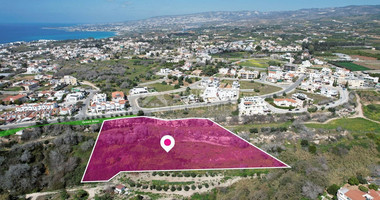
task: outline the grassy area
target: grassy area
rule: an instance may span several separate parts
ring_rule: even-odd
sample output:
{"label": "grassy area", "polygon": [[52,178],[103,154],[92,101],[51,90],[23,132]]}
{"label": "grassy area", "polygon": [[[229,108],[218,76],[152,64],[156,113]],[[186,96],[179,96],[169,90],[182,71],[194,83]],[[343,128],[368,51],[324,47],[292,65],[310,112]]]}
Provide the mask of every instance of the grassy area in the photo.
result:
{"label": "grassy area", "polygon": [[205,118],[226,117],[230,117],[232,112],[237,110],[237,104],[223,104],[225,105],[211,106],[196,108],[192,108],[185,110],[175,110],[171,111],[161,112],[154,113],[156,117],[163,118],[177,119],[180,118],[188,118],[192,117]]}
{"label": "grassy area", "polygon": [[350,62],[332,62],[332,64],[337,65],[335,66],[342,67],[348,69],[352,71],[362,71],[369,70],[369,68],[363,66]]}
{"label": "grassy area", "polygon": [[262,68],[266,68],[270,65],[266,62],[269,60],[263,59],[249,59],[251,60],[247,60],[239,63],[236,63],[241,66],[256,67]]}
{"label": "grassy area", "polygon": [[153,84],[147,85],[148,88],[152,88],[156,90],[157,92],[168,91],[176,89],[174,87],[174,86],[166,84],[158,83]]}
{"label": "grassy area", "polygon": [[380,121],[380,104],[368,104],[370,105],[363,106],[363,109],[364,115],[370,119],[378,121]]}
{"label": "grassy area", "polygon": [[8,88],[4,88],[4,91],[20,91],[24,90],[20,87],[10,87]]}
{"label": "grassy area", "polygon": [[150,108],[161,107],[177,105],[182,105],[183,103],[178,99],[174,99],[173,95],[165,94],[166,95],[153,96],[149,96],[144,98],[140,98],[139,100],[139,104],[141,107]]}
{"label": "grassy area", "polygon": [[103,121],[113,119],[129,117],[133,117],[136,115],[128,115],[130,116],[116,117],[102,118],[89,120],[85,120],[73,121],[56,123],[40,125],[35,125],[26,127],[22,127],[13,129],[6,130],[4,131],[0,131],[0,137],[10,135],[12,135],[21,130],[28,128],[40,127],[42,126],[59,124],[68,125],[89,125],[94,124],[103,123]]}
{"label": "grassy area", "polygon": [[327,124],[316,124],[318,123],[312,124],[306,124],[306,127],[320,129],[318,128],[327,129],[336,129],[339,127],[345,130],[346,130],[359,133],[380,133],[380,128],[379,124],[367,120],[362,118],[343,118],[345,119],[340,119],[334,120],[330,122]]}
{"label": "grassy area", "polygon": [[[279,91],[282,89],[279,87],[269,85],[255,82],[247,81],[240,81],[240,89],[252,89],[256,90],[253,92],[248,92],[251,93],[254,95],[260,95],[267,94]],[[245,92],[240,92],[243,93]],[[244,95],[247,96],[249,95]]]}

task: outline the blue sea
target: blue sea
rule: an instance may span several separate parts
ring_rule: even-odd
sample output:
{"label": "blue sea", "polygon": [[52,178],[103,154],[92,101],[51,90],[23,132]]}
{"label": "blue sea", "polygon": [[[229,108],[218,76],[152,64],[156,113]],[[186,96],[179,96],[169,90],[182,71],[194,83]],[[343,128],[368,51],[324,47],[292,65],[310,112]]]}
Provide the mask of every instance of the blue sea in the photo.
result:
{"label": "blue sea", "polygon": [[85,32],[77,31],[73,32],[61,30],[53,29],[46,29],[44,28],[64,27],[71,26],[75,24],[0,24],[0,44],[8,43],[13,42],[20,41],[24,41],[28,42],[42,39],[51,40],[56,40],[79,39],[84,39],[92,37],[93,38],[98,39],[111,37],[117,34],[114,32]]}

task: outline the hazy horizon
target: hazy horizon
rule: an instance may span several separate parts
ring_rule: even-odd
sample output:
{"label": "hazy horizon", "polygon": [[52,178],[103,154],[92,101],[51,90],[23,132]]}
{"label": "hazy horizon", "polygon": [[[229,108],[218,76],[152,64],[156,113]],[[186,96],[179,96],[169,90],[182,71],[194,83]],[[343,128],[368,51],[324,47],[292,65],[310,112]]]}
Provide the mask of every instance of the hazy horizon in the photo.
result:
{"label": "hazy horizon", "polygon": [[159,1],[147,0],[140,1],[132,0],[83,0],[79,1],[71,0],[62,1],[50,0],[40,0],[38,3],[25,0],[18,0],[16,1],[8,1],[2,3],[4,8],[7,8],[0,13],[0,23],[4,24],[9,23],[57,23],[68,24],[101,23],[114,23],[128,21],[139,20],[154,17],[172,15],[182,15],[206,12],[225,11],[259,11],[263,12],[274,11],[283,11],[305,9],[316,8],[343,7],[353,5],[379,5],[379,0],[340,0],[332,2],[327,0],[313,1],[294,0],[288,1],[269,0],[264,2],[243,0],[237,0],[233,2],[224,0],[214,0],[204,1],[196,0],[192,1],[176,0],[163,0]]}

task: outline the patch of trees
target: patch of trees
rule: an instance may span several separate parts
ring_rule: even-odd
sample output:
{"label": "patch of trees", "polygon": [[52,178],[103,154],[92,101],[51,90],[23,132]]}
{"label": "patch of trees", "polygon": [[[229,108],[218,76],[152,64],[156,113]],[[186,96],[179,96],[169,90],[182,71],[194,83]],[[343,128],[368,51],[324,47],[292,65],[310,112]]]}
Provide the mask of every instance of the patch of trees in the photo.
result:
{"label": "patch of trees", "polygon": [[[43,189],[62,189],[67,186],[79,184],[88,158],[87,156],[75,156],[78,155],[89,155],[94,143],[94,137],[84,136],[81,132],[85,130],[90,130],[97,131],[99,128],[95,126],[48,125],[48,126],[29,129],[25,129],[21,140],[29,142],[22,144],[13,144],[9,150],[2,151],[0,155],[0,193],[8,193],[12,195],[16,195],[39,191]],[[42,135],[51,136],[55,136],[55,138],[49,140],[34,142],[35,139],[39,139]]]}

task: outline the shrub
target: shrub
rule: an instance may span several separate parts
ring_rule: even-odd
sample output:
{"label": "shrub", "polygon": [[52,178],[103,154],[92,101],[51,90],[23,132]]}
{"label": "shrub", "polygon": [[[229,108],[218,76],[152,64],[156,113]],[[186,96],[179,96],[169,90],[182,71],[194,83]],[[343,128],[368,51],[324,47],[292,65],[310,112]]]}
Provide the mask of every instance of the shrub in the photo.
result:
{"label": "shrub", "polygon": [[206,188],[209,188],[209,184],[207,182],[205,185]]}
{"label": "shrub", "polygon": [[256,128],[252,128],[248,130],[250,131],[248,132],[253,133],[258,133],[258,129]]}
{"label": "shrub", "polygon": [[308,112],[312,113],[317,111],[318,109],[318,108],[314,106],[312,107],[311,107],[307,109],[308,111]]}
{"label": "shrub", "polygon": [[198,188],[201,189],[202,189],[202,185],[198,185]]}
{"label": "shrub", "polygon": [[177,189],[179,191],[183,190],[182,189],[182,186],[177,186],[176,190]]}
{"label": "shrub", "polygon": [[301,146],[304,147],[310,146],[309,145],[309,144],[308,140],[303,139],[302,141],[301,139]]}
{"label": "shrub", "polygon": [[137,116],[144,116],[144,112],[141,110],[139,110],[137,114]]}
{"label": "shrub", "polygon": [[367,187],[370,189],[377,191],[379,188],[379,186],[375,184],[371,184]]}
{"label": "shrub", "polygon": [[352,177],[348,179],[348,183],[351,185],[359,185],[359,181],[356,177]]}
{"label": "shrub", "polygon": [[189,186],[185,186],[184,189],[185,191],[189,191],[190,187]]}
{"label": "shrub", "polygon": [[196,188],[195,184],[194,186],[193,184],[191,187],[192,190],[195,190]]}
{"label": "shrub", "polygon": [[310,153],[315,154],[317,149],[316,146],[312,145],[311,147],[310,145],[308,149]]}
{"label": "shrub", "polygon": [[360,184],[367,184],[367,180],[361,175],[358,175],[357,178]]}
{"label": "shrub", "polygon": [[369,191],[368,188],[362,185],[360,185],[359,188],[360,191],[368,193],[367,192]]}
{"label": "shrub", "polygon": [[327,192],[332,195],[336,195],[338,190],[341,188],[337,185],[335,184],[334,184],[332,185],[327,188]]}
{"label": "shrub", "polygon": [[171,190],[173,193],[176,189],[173,185],[170,190]]}

